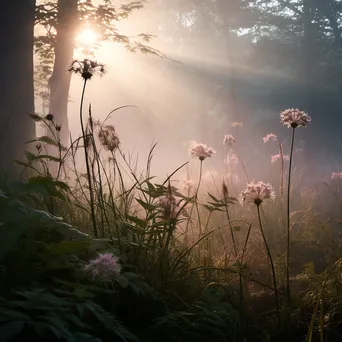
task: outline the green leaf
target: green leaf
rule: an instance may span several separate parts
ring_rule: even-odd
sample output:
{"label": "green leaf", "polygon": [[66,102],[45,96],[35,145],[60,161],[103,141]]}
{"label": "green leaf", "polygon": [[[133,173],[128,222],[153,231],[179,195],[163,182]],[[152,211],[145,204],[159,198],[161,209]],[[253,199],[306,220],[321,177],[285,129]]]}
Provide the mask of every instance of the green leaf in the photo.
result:
{"label": "green leaf", "polygon": [[48,145],[57,146],[55,147],[60,147],[62,151],[66,151],[67,149],[67,148],[63,146],[56,141],[51,138],[52,137],[46,136],[42,136],[32,140],[28,141],[27,144],[29,143],[36,142],[42,142],[47,144]]}
{"label": "green leaf", "polygon": [[48,155],[35,155],[33,159],[31,160],[40,160],[44,159],[55,162],[60,163],[61,161],[62,160],[58,157],[56,157]]}
{"label": "green leaf", "polygon": [[158,207],[155,205],[153,205],[143,201],[140,199],[136,198],[137,201],[144,209],[148,211],[152,211],[156,209]]}

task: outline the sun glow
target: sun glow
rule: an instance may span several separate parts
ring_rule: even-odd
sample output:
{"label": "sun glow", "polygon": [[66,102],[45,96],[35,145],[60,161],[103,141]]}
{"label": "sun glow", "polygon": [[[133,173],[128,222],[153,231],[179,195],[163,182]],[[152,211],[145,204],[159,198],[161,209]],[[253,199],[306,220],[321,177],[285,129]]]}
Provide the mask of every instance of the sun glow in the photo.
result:
{"label": "sun glow", "polygon": [[97,43],[98,39],[98,35],[91,29],[90,28],[86,28],[78,33],[76,37],[76,40],[80,45],[88,47],[93,46]]}

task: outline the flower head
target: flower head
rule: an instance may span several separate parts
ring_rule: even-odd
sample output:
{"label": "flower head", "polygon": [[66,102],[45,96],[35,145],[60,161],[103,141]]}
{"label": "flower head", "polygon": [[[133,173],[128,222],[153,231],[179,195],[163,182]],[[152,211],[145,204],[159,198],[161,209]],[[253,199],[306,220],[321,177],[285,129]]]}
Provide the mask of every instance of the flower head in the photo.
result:
{"label": "flower head", "polygon": [[231,127],[236,128],[238,128],[241,127],[239,128],[243,127],[243,122],[233,122],[231,125]]}
{"label": "flower head", "polygon": [[194,143],[192,147],[190,148],[189,153],[190,156],[199,158],[202,161],[208,157],[212,157],[216,152],[213,148],[209,147],[207,147],[207,145],[200,143]]}
{"label": "flower head", "polygon": [[286,126],[290,129],[290,127],[295,128],[299,126],[305,127],[310,123],[311,119],[311,117],[306,113],[297,109],[291,108],[293,109],[287,109],[284,111],[280,113],[281,122]]}
{"label": "flower head", "polygon": [[332,172],[332,174],[331,178],[334,179],[342,179],[342,172]]}
{"label": "flower head", "polygon": [[120,143],[120,141],[117,135],[116,134],[115,128],[111,125],[101,125],[98,133],[98,137],[101,144],[103,146],[109,151],[112,152],[118,148]]}
{"label": "flower head", "polygon": [[247,184],[247,188],[240,193],[239,200],[240,204],[242,205],[245,203],[253,203],[257,205],[259,205],[266,199],[272,199],[272,201],[275,197],[275,193],[273,188],[271,184],[262,182],[263,181],[260,181],[256,183],[252,182]]}
{"label": "flower head", "polygon": [[[277,161],[281,159],[281,154],[275,154],[277,155],[272,155],[271,158],[271,163],[275,163]],[[290,159],[289,155],[283,155],[283,160],[285,161],[289,161]]]}
{"label": "flower head", "polygon": [[263,142],[266,143],[271,140],[275,141],[277,140],[277,136],[275,134],[271,133],[269,134],[268,134],[264,137],[263,138]]}
{"label": "flower head", "polygon": [[104,69],[104,65],[95,61],[88,59],[85,59],[81,60],[74,60],[68,70],[70,72],[72,72],[76,74],[80,74],[81,76],[85,81],[90,79],[97,73],[101,75],[104,74],[105,70]]}
{"label": "flower head", "polygon": [[236,141],[234,137],[231,135],[224,135],[223,144],[226,145],[226,144],[231,147]]}
{"label": "flower head", "polygon": [[54,118],[52,114],[47,114],[45,118],[47,119],[45,120],[52,121],[53,121]]}
{"label": "flower head", "polygon": [[85,271],[91,275],[93,279],[95,279],[103,281],[107,281],[112,279],[120,274],[121,268],[118,258],[111,253],[104,253],[106,254],[101,254],[95,259],[90,261],[85,267]]}

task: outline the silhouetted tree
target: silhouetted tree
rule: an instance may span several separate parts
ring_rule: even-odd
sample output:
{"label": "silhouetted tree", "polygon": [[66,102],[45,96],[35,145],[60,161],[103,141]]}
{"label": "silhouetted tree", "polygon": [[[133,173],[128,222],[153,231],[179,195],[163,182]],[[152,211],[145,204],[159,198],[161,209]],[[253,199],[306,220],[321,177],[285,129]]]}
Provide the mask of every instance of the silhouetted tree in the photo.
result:
{"label": "silhouetted tree", "polygon": [[2,66],[0,88],[0,163],[3,171],[12,172],[13,160],[21,157],[24,153],[26,142],[35,138],[35,122],[26,114],[34,112],[33,66],[33,41],[34,19],[34,12],[35,0],[12,0],[2,2],[0,14],[0,65]]}
{"label": "silhouetted tree", "polygon": [[[119,33],[116,27],[116,22],[128,17],[134,10],[142,8],[142,1],[134,1],[130,3],[116,7],[108,0],[103,0],[101,4],[96,5],[90,0],[85,2],[78,0],[59,0],[56,2],[47,2],[37,6],[36,15],[36,23],[45,29],[44,34],[36,36],[36,52],[40,58],[41,64],[37,67],[39,92],[47,101],[47,105],[50,113],[54,115],[55,122],[59,125],[62,125],[61,134],[62,143],[66,144],[68,140],[69,134],[67,112],[68,99],[71,77],[67,70],[73,58],[75,48],[77,48],[76,35],[81,29],[88,26],[95,30],[99,40],[94,47],[99,47],[103,41],[119,42],[126,45],[128,51],[133,52],[138,51],[145,53],[160,55],[158,51],[142,43],[151,40],[151,35],[141,33],[137,35],[135,40]],[[48,91],[42,92],[42,86],[44,86],[44,80],[49,80],[48,87]]]}

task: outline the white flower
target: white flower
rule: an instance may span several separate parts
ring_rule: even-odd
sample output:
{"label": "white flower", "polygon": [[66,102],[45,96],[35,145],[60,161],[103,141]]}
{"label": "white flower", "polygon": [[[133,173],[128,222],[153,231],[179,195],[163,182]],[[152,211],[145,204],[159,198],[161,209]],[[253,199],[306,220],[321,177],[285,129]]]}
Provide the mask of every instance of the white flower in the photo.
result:
{"label": "white flower", "polygon": [[235,128],[242,127],[243,127],[243,122],[233,122],[231,125],[231,127]]}
{"label": "white flower", "polygon": [[[275,163],[277,161],[281,159],[281,154],[275,154],[277,155],[272,155],[271,158],[271,163]],[[289,161],[290,159],[289,155],[283,155],[283,160],[285,161]]]}
{"label": "white flower", "polygon": [[275,141],[277,140],[277,136],[275,134],[271,133],[269,134],[268,134],[264,137],[263,138],[263,142],[266,143],[271,140]]}
{"label": "white flower", "polygon": [[271,184],[262,182],[263,181],[260,181],[256,183],[252,182],[247,184],[247,188],[243,191],[240,193],[239,200],[239,201],[242,206],[245,203],[253,203],[257,205],[261,204],[263,200],[268,199],[269,199],[273,200],[275,197],[275,193],[273,188]]}
{"label": "white flower", "polygon": [[230,147],[236,142],[235,138],[231,135],[224,135],[223,144],[226,145],[226,144],[230,146]]}
{"label": "white flower", "polygon": [[306,113],[297,109],[291,108],[293,109],[287,109],[284,111],[280,113],[281,122],[286,126],[290,129],[290,127],[295,128],[299,126],[305,127],[310,123],[311,119],[311,117]]}
{"label": "white flower", "polygon": [[121,267],[119,263],[119,259],[109,252],[104,254],[100,254],[96,259],[90,261],[85,267],[85,271],[91,274],[92,278],[104,281],[112,280],[111,279],[119,274],[121,270]]}
{"label": "white flower", "polygon": [[216,152],[213,148],[209,147],[207,147],[207,145],[200,143],[194,143],[192,147],[190,148],[189,153],[190,156],[199,158],[202,161],[208,157],[212,157]]}
{"label": "white flower", "polygon": [[332,177],[330,178],[335,179],[342,179],[342,172],[333,172],[332,175]]}

